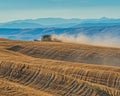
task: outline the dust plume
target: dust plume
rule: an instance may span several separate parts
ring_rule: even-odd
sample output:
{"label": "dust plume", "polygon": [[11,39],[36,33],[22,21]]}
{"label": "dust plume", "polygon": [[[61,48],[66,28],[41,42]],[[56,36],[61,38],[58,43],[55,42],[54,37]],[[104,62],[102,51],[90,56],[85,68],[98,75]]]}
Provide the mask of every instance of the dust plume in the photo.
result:
{"label": "dust plume", "polygon": [[89,35],[87,35],[83,33],[78,33],[80,34],[74,35],[65,34],[57,35],[56,37],[63,42],[76,43],[81,44],[81,43],[85,44],[89,44],[102,46],[115,47],[120,47],[120,36],[119,35],[117,36],[113,34],[108,33],[100,34],[95,34],[91,36]]}

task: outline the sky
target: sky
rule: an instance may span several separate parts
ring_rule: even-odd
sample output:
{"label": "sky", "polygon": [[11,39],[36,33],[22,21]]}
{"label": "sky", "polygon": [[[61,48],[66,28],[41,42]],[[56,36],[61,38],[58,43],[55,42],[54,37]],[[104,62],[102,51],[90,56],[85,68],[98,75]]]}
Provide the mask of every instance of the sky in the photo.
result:
{"label": "sky", "polygon": [[0,22],[5,22],[15,20],[28,19],[45,18],[50,18],[48,17],[57,18],[80,18],[84,19],[89,18],[99,18],[103,17],[116,18],[120,18],[120,0],[0,0]]}

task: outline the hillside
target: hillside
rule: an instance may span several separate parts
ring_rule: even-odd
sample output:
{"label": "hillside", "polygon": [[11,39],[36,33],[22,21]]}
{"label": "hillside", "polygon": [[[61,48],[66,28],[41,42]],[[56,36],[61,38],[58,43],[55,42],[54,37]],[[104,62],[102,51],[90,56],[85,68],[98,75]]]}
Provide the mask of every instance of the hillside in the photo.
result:
{"label": "hillside", "polygon": [[4,39],[0,39],[0,92],[0,96],[120,96],[120,69],[119,65],[120,59],[120,48],[104,47],[95,46],[80,44],[65,43],[51,42],[47,42],[25,41],[19,41]]}
{"label": "hillside", "polygon": [[106,37],[110,35],[111,36],[112,34],[112,37],[119,37],[120,39],[120,25],[110,26],[96,26],[82,27],[78,25],[80,27],[76,28],[78,27],[68,28],[52,28],[54,27],[50,28],[22,28],[24,29],[18,28],[0,28],[0,37],[5,38],[17,40],[29,40],[40,39],[43,35],[47,34],[52,35],[58,35],[65,34],[73,36],[71,35],[77,35],[81,33],[86,35],[92,38],[92,36],[95,36],[97,39],[97,37],[101,37],[101,38],[105,36],[106,36]]}
{"label": "hillside", "polygon": [[93,27],[99,26],[103,26],[101,27],[108,26],[116,26],[116,25],[120,26],[120,19],[118,18],[119,19],[103,17],[102,18],[94,19],[87,19],[73,18],[69,19],[61,18],[42,18],[32,19],[18,20],[12,21],[1,23],[0,24],[0,28],[11,28],[15,29],[19,28],[23,29],[24,28],[31,28],[29,29],[36,28],[52,28],[50,27],[59,28],[71,28],[76,27],[74,28],[84,27],[88,27],[95,26]]}
{"label": "hillside", "polygon": [[[79,45],[80,44],[64,43],[48,42],[35,42],[29,43],[29,42],[25,44],[20,44],[13,46],[7,49],[9,50],[22,53],[26,55],[39,58],[43,58],[57,60],[67,61],[76,62],[84,63],[104,65],[110,65],[119,66],[120,60],[120,49],[118,48],[114,48],[102,47],[86,45],[83,44]],[[32,47],[31,45],[32,43]]]}

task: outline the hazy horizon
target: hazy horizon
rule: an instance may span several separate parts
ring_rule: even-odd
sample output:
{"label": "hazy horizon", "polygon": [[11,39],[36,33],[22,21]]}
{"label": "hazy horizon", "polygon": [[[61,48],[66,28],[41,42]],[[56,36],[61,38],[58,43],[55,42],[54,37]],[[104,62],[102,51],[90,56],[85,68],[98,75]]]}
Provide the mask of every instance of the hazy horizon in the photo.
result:
{"label": "hazy horizon", "polygon": [[120,11],[119,13],[120,5],[120,0],[19,0],[21,1],[15,0],[0,0],[0,22],[6,22],[16,20],[30,19],[43,18],[50,18],[48,17],[57,18],[80,18],[84,19],[91,18],[100,18],[104,17],[113,18],[120,18]]}
{"label": "hazy horizon", "polygon": [[0,23],[5,23],[14,21],[18,21],[21,20],[19,21],[24,20],[31,20],[44,19],[49,19],[49,18],[53,19],[51,18],[56,19],[67,19],[65,20],[69,19],[67,20],[74,19],[79,19],[83,20],[92,19],[100,19],[104,18],[113,19],[120,19],[120,18],[115,18],[105,17],[93,18],[95,17],[91,18],[93,17],[89,18],[73,18],[75,17],[71,18],[67,18],[57,17],[45,17],[47,18],[43,17],[40,17],[36,18],[25,18],[21,19],[23,18],[19,19],[15,19],[6,21],[0,21]]}

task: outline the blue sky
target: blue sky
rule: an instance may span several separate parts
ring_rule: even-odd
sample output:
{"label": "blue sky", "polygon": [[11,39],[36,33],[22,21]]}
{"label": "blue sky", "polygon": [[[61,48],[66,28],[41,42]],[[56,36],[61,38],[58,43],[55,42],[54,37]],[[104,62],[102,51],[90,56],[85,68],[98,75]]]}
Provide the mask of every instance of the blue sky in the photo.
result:
{"label": "blue sky", "polygon": [[119,18],[120,16],[120,0],[0,0],[0,22],[4,22],[13,20],[22,19],[39,18],[55,17],[68,18],[99,18],[104,17],[115,18]]}

